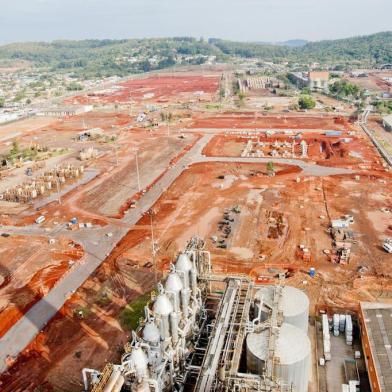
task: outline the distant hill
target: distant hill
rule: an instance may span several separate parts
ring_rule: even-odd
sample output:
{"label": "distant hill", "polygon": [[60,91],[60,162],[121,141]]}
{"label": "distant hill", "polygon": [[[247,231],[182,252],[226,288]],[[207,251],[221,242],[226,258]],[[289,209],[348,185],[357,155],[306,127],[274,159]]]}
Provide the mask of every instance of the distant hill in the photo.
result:
{"label": "distant hill", "polygon": [[291,40],[275,42],[271,42],[257,41],[255,43],[259,45],[276,46],[283,46],[294,47],[298,47],[306,45],[309,41],[300,39],[295,39]]}
{"label": "distant hill", "polygon": [[294,40],[289,40],[281,42],[280,44],[285,46],[296,47],[300,47],[305,45],[310,41],[299,39],[292,39]]}
{"label": "distant hill", "polygon": [[314,42],[309,42],[302,46],[280,46],[267,44],[247,43],[237,42],[222,40],[215,40],[211,43],[220,49],[225,54],[251,58],[254,57],[272,61],[284,60],[302,63],[316,62],[325,63],[334,63],[338,62],[347,63],[377,64],[388,63],[392,62],[392,32],[382,32],[375,34],[336,40],[329,40]]}
{"label": "distant hill", "polygon": [[312,62],[318,62],[324,64],[348,64],[358,66],[369,66],[377,64],[392,63],[392,32],[383,32],[375,34],[344,39],[313,42],[295,39],[276,44],[237,42],[212,38],[206,41],[188,37],[183,37],[147,39],[99,40],[65,41],[22,43],[0,46],[0,64],[9,64],[13,62],[27,61],[35,66],[47,68],[57,72],[68,72],[73,71],[76,75],[88,78],[92,76],[96,77],[116,75],[123,76],[133,73],[165,68],[179,63],[184,64],[200,64],[206,61],[207,56],[216,56],[219,61],[226,61],[233,57],[255,58],[266,61],[287,61],[293,63],[308,64]]}

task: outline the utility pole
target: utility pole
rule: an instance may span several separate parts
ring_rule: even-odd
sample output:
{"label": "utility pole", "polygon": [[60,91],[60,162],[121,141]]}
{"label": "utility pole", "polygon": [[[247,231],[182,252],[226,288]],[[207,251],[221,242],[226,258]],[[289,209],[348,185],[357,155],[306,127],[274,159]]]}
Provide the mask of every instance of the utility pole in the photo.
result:
{"label": "utility pole", "polygon": [[139,168],[138,161],[138,151],[139,150],[135,149],[135,157],[136,163],[137,177],[138,185],[138,189],[139,193],[141,191],[140,178]]}
{"label": "utility pole", "polygon": [[55,176],[56,180],[56,186],[57,190],[58,202],[60,206],[61,204],[61,197],[60,195],[59,180],[57,175]]}
{"label": "utility pole", "polygon": [[116,146],[113,146],[113,148],[115,155],[116,161],[116,165],[117,167],[119,163],[118,160],[118,155]]}
{"label": "utility pole", "polygon": [[148,213],[150,216],[151,237],[152,259],[153,261],[154,275],[155,285],[157,285],[157,270],[155,253],[156,253],[154,237],[153,222],[153,218],[154,212],[151,208],[148,212]]}

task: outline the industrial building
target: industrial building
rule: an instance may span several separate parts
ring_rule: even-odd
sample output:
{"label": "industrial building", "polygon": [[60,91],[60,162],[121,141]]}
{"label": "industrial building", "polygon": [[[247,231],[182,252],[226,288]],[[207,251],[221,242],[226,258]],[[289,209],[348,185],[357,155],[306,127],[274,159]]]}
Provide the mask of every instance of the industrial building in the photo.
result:
{"label": "industrial building", "polygon": [[308,74],[309,83],[308,87],[313,91],[328,91],[329,76],[329,72],[325,71],[313,71]]}
{"label": "industrial building", "polygon": [[289,74],[290,78],[299,88],[303,88],[307,87],[312,91],[320,91],[327,92],[329,87],[329,72],[325,71],[321,71],[317,72],[316,71],[312,71],[307,73],[299,72],[293,72]]}
{"label": "industrial building", "polygon": [[139,391],[232,391],[307,392],[311,357],[311,344],[307,335],[308,323],[309,301],[304,292],[292,287],[286,287],[282,284],[274,286],[255,285],[248,277],[241,275],[212,275],[210,253],[204,249],[204,242],[198,238],[193,238],[171,266],[170,271],[164,283],[159,283],[157,292],[146,306],[144,319],[133,333],[131,341],[126,344],[120,364],[107,364],[103,370],[83,369],[83,378],[85,391],[100,392]]}
{"label": "industrial building", "polygon": [[72,106],[68,106],[70,107],[64,106],[60,107],[48,108],[44,109],[37,113],[37,116],[58,117],[62,117],[73,116],[89,112],[93,110],[93,106],[91,105],[76,105]]}
{"label": "industrial building", "polygon": [[392,392],[392,304],[380,303],[361,302],[360,306],[359,319],[361,331],[362,344],[371,388],[372,392]]}

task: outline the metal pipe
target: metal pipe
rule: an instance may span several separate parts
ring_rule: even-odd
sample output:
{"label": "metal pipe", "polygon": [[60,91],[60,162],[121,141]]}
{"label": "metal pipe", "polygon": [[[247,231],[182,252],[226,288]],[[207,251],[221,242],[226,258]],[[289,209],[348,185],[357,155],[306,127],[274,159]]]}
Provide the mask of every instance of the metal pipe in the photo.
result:
{"label": "metal pipe", "polygon": [[178,341],[178,324],[179,320],[178,319],[178,315],[176,312],[172,312],[170,315],[170,323],[171,333],[173,345],[176,345]]}
{"label": "metal pipe", "polygon": [[121,374],[120,377],[118,379],[111,392],[120,392],[125,381],[125,379]]}
{"label": "metal pipe", "polygon": [[114,370],[109,379],[103,390],[103,392],[112,392],[113,387],[114,387],[118,380],[121,375],[121,372],[117,370]]}
{"label": "metal pipe", "polygon": [[94,369],[87,368],[83,368],[82,372],[83,380],[85,391],[88,391],[89,387],[88,378],[87,380],[87,375],[88,373],[92,374],[96,374],[98,377],[101,373]]}

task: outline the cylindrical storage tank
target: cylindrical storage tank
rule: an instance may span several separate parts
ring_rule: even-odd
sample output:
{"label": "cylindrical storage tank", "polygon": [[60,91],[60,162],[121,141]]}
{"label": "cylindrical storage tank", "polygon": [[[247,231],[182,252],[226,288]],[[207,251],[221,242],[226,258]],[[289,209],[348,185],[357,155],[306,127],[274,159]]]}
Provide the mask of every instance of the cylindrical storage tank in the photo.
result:
{"label": "cylindrical storage tank", "polygon": [[114,370],[111,375],[105,386],[103,390],[103,392],[112,392],[113,389],[119,379],[121,375],[121,372],[118,370]]}
{"label": "cylindrical storage tank", "polygon": [[344,332],[345,330],[346,316],[343,314],[342,313],[339,317],[339,328],[340,332]]}
{"label": "cylindrical storage tank", "polygon": [[170,332],[169,315],[173,310],[173,306],[167,295],[164,293],[160,293],[157,297],[154,303],[153,308],[153,312],[156,319],[158,321],[161,337],[163,340],[170,337]]}
{"label": "cylindrical storage tank", "polygon": [[[308,331],[309,301],[307,295],[300,290],[291,286],[285,286],[282,291],[281,308],[283,312],[284,321],[301,329],[306,332]],[[268,315],[267,307],[262,304],[267,304],[270,308],[273,304],[274,288],[273,286],[266,286],[256,292],[255,297],[255,304],[256,316],[260,305],[262,310],[262,321],[266,320]]]}
{"label": "cylindrical storage tank", "polygon": [[130,390],[137,392],[151,392],[151,389],[147,381],[143,381],[140,383],[133,383],[132,385],[132,389]]}
{"label": "cylindrical storage tank", "polygon": [[179,318],[177,313],[176,312],[172,312],[170,315],[170,319],[171,335],[173,340],[173,344],[176,344],[178,341],[178,330]]}
{"label": "cylindrical storage tank", "polygon": [[333,317],[333,325],[334,329],[338,329],[339,328],[339,324],[340,320],[339,314],[334,314]]}
{"label": "cylindrical storage tank", "polygon": [[198,277],[197,270],[194,268],[192,268],[190,272],[190,283],[193,295],[196,295],[197,291],[197,275]]}
{"label": "cylindrical storage tank", "polygon": [[121,375],[118,379],[111,392],[120,392],[125,381],[125,378]]}
{"label": "cylindrical storage tank", "polygon": [[351,315],[347,315],[346,318],[346,333],[348,334],[352,334],[353,328],[352,319]]}
{"label": "cylindrical storage tank", "polygon": [[142,348],[140,347],[134,347],[131,352],[130,359],[132,362],[135,369],[137,379],[140,380],[148,376],[148,358],[146,354]]}
{"label": "cylindrical storage tank", "polygon": [[181,292],[181,300],[183,316],[186,320],[188,317],[189,313],[188,309],[189,305],[190,291],[189,289],[183,289]]}
{"label": "cylindrical storage tank", "polygon": [[173,307],[177,313],[180,309],[180,295],[181,291],[183,288],[183,284],[181,279],[179,275],[175,271],[171,271],[168,276],[165,284],[165,288],[166,292],[170,293],[174,296],[173,301]]}
{"label": "cylindrical storage tank", "polygon": [[175,266],[181,277],[185,289],[189,289],[190,285],[190,272],[192,268],[193,267],[188,255],[184,253],[181,253],[178,258]]}
{"label": "cylindrical storage tank", "polygon": [[145,325],[142,332],[142,337],[145,342],[153,346],[159,345],[158,344],[160,340],[160,332],[156,324],[153,320],[149,320]]}
{"label": "cylindrical storage tank", "polygon": [[[283,323],[280,329],[276,340],[275,355],[279,359],[279,363],[275,364],[274,369],[274,376],[283,380],[288,384],[294,386],[297,392],[307,392],[308,388],[310,366],[311,350],[311,345],[307,334],[299,328],[287,323]],[[247,365],[248,371],[262,375],[264,368],[265,362],[268,357],[268,352],[269,330],[267,329],[259,333],[252,333],[248,335],[246,344],[247,346]]]}

